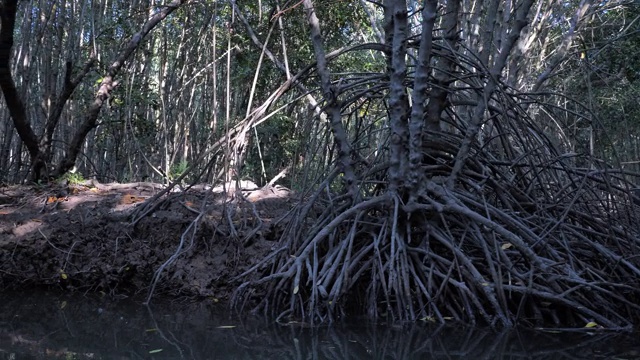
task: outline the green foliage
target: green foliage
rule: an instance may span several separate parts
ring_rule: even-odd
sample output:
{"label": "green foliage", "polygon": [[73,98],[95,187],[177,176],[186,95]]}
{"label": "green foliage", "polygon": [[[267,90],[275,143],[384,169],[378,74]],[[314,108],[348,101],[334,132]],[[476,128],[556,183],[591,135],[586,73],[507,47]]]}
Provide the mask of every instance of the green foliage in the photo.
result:
{"label": "green foliage", "polygon": [[172,165],[170,171],[169,176],[169,180],[173,180],[178,178],[184,174],[184,173],[187,169],[189,165],[190,164],[186,161],[180,161],[179,163],[175,164]]}
{"label": "green foliage", "polygon": [[[577,153],[590,153],[608,162],[628,162],[636,164],[632,171],[640,171],[637,162],[640,139],[637,135],[640,131],[640,104],[637,100],[640,95],[640,86],[637,79],[640,75],[640,39],[637,35],[640,24],[633,20],[640,12],[640,7],[635,3],[602,12],[586,25],[577,48],[576,56],[569,60],[554,82],[558,92],[566,94],[575,99],[579,99],[590,111],[586,112],[582,109],[575,109],[574,115],[567,116],[564,125],[564,129],[570,137]],[[592,142],[594,147],[590,148]]]}
{"label": "green foliage", "polygon": [[57,182],[67,181],[70,185],[75,185],[83,183],[85,179],[81,173],[75,169],[73,169],[73,170],[66,173],[58,179],[57,178]]}

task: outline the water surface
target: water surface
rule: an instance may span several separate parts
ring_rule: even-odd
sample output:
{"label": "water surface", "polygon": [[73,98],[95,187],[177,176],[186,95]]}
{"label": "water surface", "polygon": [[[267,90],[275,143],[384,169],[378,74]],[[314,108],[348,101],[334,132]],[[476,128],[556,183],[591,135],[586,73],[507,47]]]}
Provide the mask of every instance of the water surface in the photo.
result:
{"label": "water surface", "polygon": [[601,333],[561,333],[527,330],[496,331],[458,326],[438,326],[422,322],[399,325],[390,325],[383,322],[371,323],[362,320],[312,328],[298,324],[282,325],[267,319],[249,316],[241,318],[231,315],[225,305],[209,302],[192,303],[187,301],[155,304],[147,307],[136,301],[111,299],[73,294],[58,294],[46,292],[0,294],[0,359],[235,359],[640,359],[640,337],[636,334]]}

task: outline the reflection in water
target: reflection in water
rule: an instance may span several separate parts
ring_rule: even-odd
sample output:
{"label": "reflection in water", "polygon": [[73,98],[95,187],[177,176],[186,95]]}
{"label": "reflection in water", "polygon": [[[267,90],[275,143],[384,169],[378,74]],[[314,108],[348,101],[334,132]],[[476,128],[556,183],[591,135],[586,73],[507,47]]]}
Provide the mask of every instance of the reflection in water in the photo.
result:
{"label": "reflection in water", "polygon": [[29,294],[0,294],[0,359],[462,359],[605,359],[609,358],[630,359],[640,357],[640,344],[636,341],[637,335],[604,333],[554,333],[525,330],[496,332],[452,326],[431,326],[422,322],[391,326],[383,323],[373,324],[362,321],[312,328],[299,325],[284,325],[254,317],[239,319],[228,314],[224,305],[200,303],[155,304],[150,309],[132,301],[115,302],[78,296],[61,296],[48,293]]}

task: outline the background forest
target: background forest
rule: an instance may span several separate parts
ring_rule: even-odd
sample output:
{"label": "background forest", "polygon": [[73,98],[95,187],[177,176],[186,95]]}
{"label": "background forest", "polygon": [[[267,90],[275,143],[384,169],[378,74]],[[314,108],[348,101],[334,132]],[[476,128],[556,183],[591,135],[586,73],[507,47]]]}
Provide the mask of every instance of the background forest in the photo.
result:
{"label": "background forest", "polygon": [[[191,165],[204,169],[216,157],[215,150],[202,157],[209,146],[265,104],[273,114],[245,134],[241,175],[262,185],[286,168],[293,170],[280,181],[291,187],[302,187],[313,175],[300,169],[307,163],[313,163],[316,171],[332,161],[333,143],[327,132],[326,118],[318,118],[323,100],[318,79],[305,73],[287,93],[277,94],[278,87],[316,61],[301,3],[281,1],[175,1],[172,6],[181,8],[146,34],[143,28],[150,17],[162,8],[160,1],[109,1],[18,1],[10,68],[25,114],[51,173],[58,176],[74,166],[87,178],[122,182],[147,178],[162,182]],[[636,80],[639,70],[638,5],[632,2],[610,1],[596,4],[588,1],[569,3],[548,1],[533,3],[528,18],[533,23],[525,28],[504,75],[504,84],[544,104],[530,111],[537,125],[565,151],[580,155],[583,165],[602,161],[619,165],[632,172],[638,171],[638,87]],[[322,1],[315,4],[322,27],[322,39],[327,52],[341,51],[345,53],[331,61],[331,82],[371,87],[371,77],[385,72],[385,55],[370,44],[384,43],[384,20],[381,7],[370,1]],[[479,48],[491,25],[495,47],[512,25],[510,9],[519,3],[482,2],[463,3],[457,36]],[[13,183],[26,181],[31,171],[28,150],[16,131],[7,106],[1,106],[0,181]],[[385,110],[362,94],[360,100],[344,111],[345,125],[359,145],[375,149],[385,136],[371,128],[380,127]],[[111,81],[115,83],[95,120],[87,120],[96,95],[117,59],[122,60]],[[421,33],[420,1],[408,1],[410,34]],[[73,156],[68,155],[73,140],[80,144],[77,160],[55,171],[57,165]],[[485,24],[483,16],[495,9],[495,25]],[[126,55],[134,35],[147,35],[133,44],[137,49]],[[202,182],[216,180],[217,168],[202,178]],[[347,48],[361,46],[357,52]],[[213,165],[221,168],[224,160]]]}
{"label": "background forest", "polygon": [[10,183],[38,182],[72,176],[106,182],[152,181],[212,184],[249,179],[261,186],[279,184],[306,195],[281,236],[280,245],[236,292],[237,304],[264,293],[256,308],[323,321],[354,310],[349,304],[366,304],[369,316],[388,314],[400,319],[428,319],[441,322],[451,318],[510,325],[524,318],[556,322],[595,322],[607,327],[624,327],[640,320],[638,303],[640,278],[637,222],[631,194],[640,172],[640,85],[640,5],[634,1],[477,0],[291,1],[284,0],[172,1],[92,1],[4,0],[0,9],[0,84],[5,99],[0,108],[0,182]]}

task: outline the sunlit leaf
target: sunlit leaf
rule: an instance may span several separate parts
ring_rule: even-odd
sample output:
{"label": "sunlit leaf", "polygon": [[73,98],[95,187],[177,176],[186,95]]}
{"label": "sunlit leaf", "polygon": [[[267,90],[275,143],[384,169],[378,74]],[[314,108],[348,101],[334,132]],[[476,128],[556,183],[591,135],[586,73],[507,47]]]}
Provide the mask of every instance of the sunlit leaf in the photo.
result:
{"label": "sunlit leaf", "polygon": [[296,285],[293,291],[294,294],[297,294],[299,290],[299,287],[297,286]]}
{"label": "sunlit leaf", "polygon": [[163,351],[163,349],[153,349],[155,350],[151,350],[150,349],[149,354],[153,354],[158,353]]}
{"label": "sunlit leaf", "polygon": [[508,243],[505,243],[500,247],[504,250],[511,248],[513,246],[512,244],[507,242]]}
{"label": "sunlit leaf", "polygon": [[595,322],[588,322],[585,326],[585,328],[593,328],[598,326],[599,325]]}

